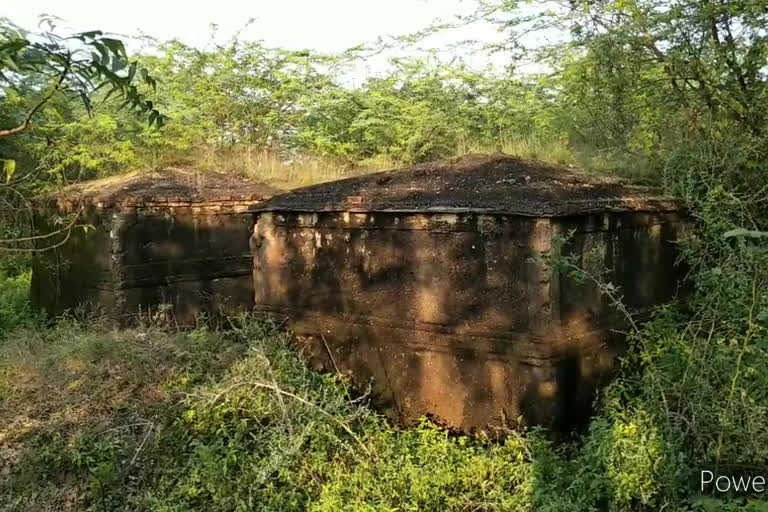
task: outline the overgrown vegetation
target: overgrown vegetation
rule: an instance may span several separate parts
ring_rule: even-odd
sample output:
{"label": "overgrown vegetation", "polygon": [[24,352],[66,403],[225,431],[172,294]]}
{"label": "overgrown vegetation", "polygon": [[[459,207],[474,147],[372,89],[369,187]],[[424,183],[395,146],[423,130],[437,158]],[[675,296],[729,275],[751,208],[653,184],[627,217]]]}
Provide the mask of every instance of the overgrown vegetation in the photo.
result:
{"label": "overgrown vegetation", "polygon": [[73,509],[114,510],[329,510],[390,509],[465,510],[469,503],[483,509],[513,509],[530,503],[531,468],[527,464],[528,444],[516,436],[501,444],[450,436],[429,424],[398,433],[366,406],[365,397],[351,397],[345,383],[335,376],[322,376],[307,369],[300,358],[288,348],[288,336],[270,324],[240,318],[226,334],[202,328],[177,334],[152,327],[116,332],[85,327],[70,318],[48,331],[19,331],[3,344],[0,356],[0,407],[3,472],[0,476],[0,511]]}
{"label": "overgrown vegetation", "polygon": [[[691,292],[683,303],[661,307],[650,322],[633,333],[620,375],[599,397],[596,415],[580,440],[553,443],[543,431],[520,432],[499,443],[450,435],[426,422],[416,429],[397,430],[369,409],[338,377],[316,375],[289,350],[287,334],[268,324],[239,318],[227,332],[204,328],[184,333],[148,327],[118,332],[68,319],[44,328],[25,300],[29,277],[21,259],[0,264],[0,510],[547,510],[764,510],[760,496],[700,494],[699,471],[768,475],[768,123],[767,117],[768,5],[765,1],[699,2],[646,0],[535,4],[522,10],[515,2],[480,1],[475,18],[497,23],[509,36],[511,55],[536,58],[547,70],[541,73],[487,72],[416,56],[394,62],[388,74],[371,77],[355,88],[344,84],[343,71],[362,49],[335,56],[281,50],[238,40],[197,50],[177,41],[156,43],[136,60],[157,82],[155,106],[170,118],[160,132],[126,110],[104,90],[89,90],[90,104],[64,93],[51,95],[23,135],[0,138],[5,177],[32,176],[31,191],[98,176],[172,165],[238,172],[288,188],[374,169],[472,152],[499,150],[658,184],[683,201],[694,223],[681,246]],[[17,126],[51,85],[50,71],[20,73],[0,60],[0,128]],[[560,31],[559,43],[528,49],[523,33]],[[25,231],[2,205],[1,236],[23,238]],[[0,56],[12,51],[9,22],[3,21]],[[135,94],[149,94],[153,83],[139,83]]]}
{"label": "overgrown vegetation", "polygon": [[11,332],[18,327],[40,325],[38,314],[32,311],[29,299],[29,294],[31,275],[26,258],[5,258],[0,259],[0,343],[10,331]]}

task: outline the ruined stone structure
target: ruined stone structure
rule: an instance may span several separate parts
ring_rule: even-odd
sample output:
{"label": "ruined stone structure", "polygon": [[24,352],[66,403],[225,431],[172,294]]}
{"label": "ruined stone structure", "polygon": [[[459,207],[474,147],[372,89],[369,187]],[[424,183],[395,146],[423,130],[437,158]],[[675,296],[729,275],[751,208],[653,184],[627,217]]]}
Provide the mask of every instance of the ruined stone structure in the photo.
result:
{"label": "ruined stone structure", "polygon": [[317,366],[349,374],[362,391],[370,385],[376,399],[405,423],[426,414],[462,430],[514,425],[519,421],[570,428],[590,412],[595,389],[610,375],[628,319],[614,301],[621,295],[626,308],[640,320],[653,305],[674,298],[678,282],[675,243],[683,226],[676,203],[653,190],[590,177],[564,169],[502,156],[468,157],[439,165],[427,165],[312,186],[273,198],[259,206],[252,242],[256,310],[289,317],[305,352]]}
{"label": "ruined stone structure", "polygon": [[112,318],[128,320],[140,312],[152,314],[153,310],[170,307],[176,321],[183,324],[192,322],[202,313],[211,314],[251,308],[253,301],[250,253],[248,243],[253,224],[251,209],[276,191],[269,187],[235,179],[224,175],[177,170],[151,174],[139,174],[103,179],[68,187],[47,202],[39,218],[40,232],[56,232],[57,226],[45,226],[55,216],[78,214],[78,223],[92,226],[87,232],[79,228],[40,243],[65,242],[53,250],[39,253],[33,268],[32,303],[54,314],[83,305],[97,308]]}

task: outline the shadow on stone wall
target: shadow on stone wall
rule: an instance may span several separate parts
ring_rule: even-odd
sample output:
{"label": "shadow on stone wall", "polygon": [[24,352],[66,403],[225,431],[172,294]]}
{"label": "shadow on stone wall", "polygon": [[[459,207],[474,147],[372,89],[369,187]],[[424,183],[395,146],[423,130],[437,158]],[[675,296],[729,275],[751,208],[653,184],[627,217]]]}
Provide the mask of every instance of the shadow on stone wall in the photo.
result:
{"label": "shadow on stone wall", "polygon": [[83,214],[83,221],[94,228],[86,231],[74,229],[68,242],[50,251],[39,253],[33,265],[32,304],[54,316],[75,308],[90,308],[122,323],[130,323],[138,314],[171,316],[175,322],[185,325],[194,324],[202,316],[251,310],[253,302],[252,269],[248,240],[252,231],[253,217],[248,213],[208,213],[190,208],[178,208],[173,211],[145,211],[130,209],[118,212],[92,209]]}
{"label": "shadow on stone wall", "polygon": [[652,305],[673,298],[677,281],[674,244],[678,219],[675,214],[619,214],[573,217],[564,221],[486,214],[306,213],[276,211],[261,213],[254,236],[254,285],[257,310],[291,317],[300,345],[317,367],[349,374],[360,390],[371,384],[374,396],[395,418],[406,423],[426,414],[450,426],[464,430],[513,426],[518,423],[550,425],[566,431],[589,417],[595,390],[610,376],[617,351],[627,322],[591,282],[577,283],[565,275],[556,276],[537,256],[549,254],[553,235],[577,229],[566,250],[577,254],[581,263],[592,245],[600,250],[599,265],[611,270],[602,277],[624,289],[628,306],[642,315]]}

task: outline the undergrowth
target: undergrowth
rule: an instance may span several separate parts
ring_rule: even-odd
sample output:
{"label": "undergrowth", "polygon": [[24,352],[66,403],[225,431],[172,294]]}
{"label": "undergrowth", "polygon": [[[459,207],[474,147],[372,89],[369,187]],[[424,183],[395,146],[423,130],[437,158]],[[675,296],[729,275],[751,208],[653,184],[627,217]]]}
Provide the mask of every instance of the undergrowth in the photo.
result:
{"label": "undergrowth", "polygon": [[[635,338],[634,357],[643,357],[606,391],[600,412],[581,441],[556,444],[541,430],[512,434],[503,442],[452,435],[424,420],[414,428],[397,429],[367,406],[366,397],[351,394],[343,378],[313,373],[290,347],[289,335],[270,323],[247,318],[236,319],[227,332],[200,328],[182,333],[147,327],[116,331],[66,318],[50,329],[16,330],[0,347],[0,509],[4,512],[27,510],[151,510],[155,511],[232,510],[352,510],[533,510],[556,511],[610,510],[716,510],[741,503],[700,497],[696,491],[698,465],[714,460],[689,438],[714,441],[722,425],[714,421],[694,432],[682,419],[684,410],[666,412],[670,404],[686,403],[679,391],[697,388],[711,409],[743,415],[745,395],[740,384],[738,404],[711,403],[702,382],[717,371],[698,371],[673,360],[689,352],[679,340],[682,313],[666,308]],[[758,419],[742,429],[729,424],[722,461],[739,453],[762,458],[765,435]],[[650,371],[667,380],[662,389],[649,384]],[[743,499],[744,510],[757,510],[760,502]],[[655,343],[654,357],[638,347]],[[718,353],[725,372],[728,351]],[[670,368],[687,369],[688,377],[677,375]],[[665,405],[659,404],[658,390],[663,389]]]}
{"label": "undergrowth", "polygon": [[337,376],[313,373],[290,347],[288,335],[269,323],[241,318],[228,333],[202,328],[182,333],[143,328],[116,332],[69,319],[49,330],[17,331],[0,349],[0,451],[3,469],[0,475],[0,510],[143,510],[166,511],[219,510],[387,510],[582,510],[610,508],[627,511],[636,502],[652,506],[663,481],[657,461],[664,446],[660,439],[648,436],[649,421],[596,419],[585,445],[553,444],[542,431],[512,434],[503,442],[451,435],[426,421],[410,429],[396,429],[366,405],[364,397],[350,395],[347,384]]}
{"label": "undergrowth", "polygon": [[39,325],[40,319],[38,315],[33,312],[29,300],[31,274],[25,259],[20,258],[2,257],[0,261],[0,344],[9,331],[19,327]]}
{"label": "undergrowth", "polygon": [[177,333],[148,328],[114,331],[66,320],[49,330],[17,331],[0,348],[0,451],[3,470],[0,474],[0,510],[314,510],[515,510],[531,507],[533,477],[528,440],[515,435],[503,443],[453,436],[425,421],[414,429],[398,431],[366,405],[365,397],[353,397],[340,377],[313,373],[289,347],[288,335],[271,324],[243,318],[228,333],[203,329]]}

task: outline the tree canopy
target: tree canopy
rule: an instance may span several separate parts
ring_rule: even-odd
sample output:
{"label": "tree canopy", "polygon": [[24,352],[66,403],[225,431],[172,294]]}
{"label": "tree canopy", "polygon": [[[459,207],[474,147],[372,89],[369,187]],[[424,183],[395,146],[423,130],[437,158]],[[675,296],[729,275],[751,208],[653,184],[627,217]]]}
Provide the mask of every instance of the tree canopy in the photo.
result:
{"label": "tree canopy", "polygon": [[[88,117],[93,113],[93,99],[97,94],[101,103],[113,96],[122,102],[119,107],[141,114],[147,119],[150,127],[160,128],[167,118],[147,96],[148,91],[156,92],[157,82],[136,60],[130,61],[123,42],[98,30],[62,36],[52,31],[30,33],[3,19],[0,23],[0,157],[4,178],[0,184],[0,214],[6,222],[6,230],[14,236],[0,236],[0,250],[24,250],[13,246],[22,242],[28,242],[32,237],[18,235],[24,219],[29,220],[29,197],[42,183],[57,178],[55,168],[45,165],[45,158],[30,150],[34,145],[33,141],[41,136],[46,137],[46,144],[51,145],[52,141],[47,134],[51,124],[70,115],[77,108],[74,102],[78,102]],[[30,133],[36,125],[40,129]]]}

